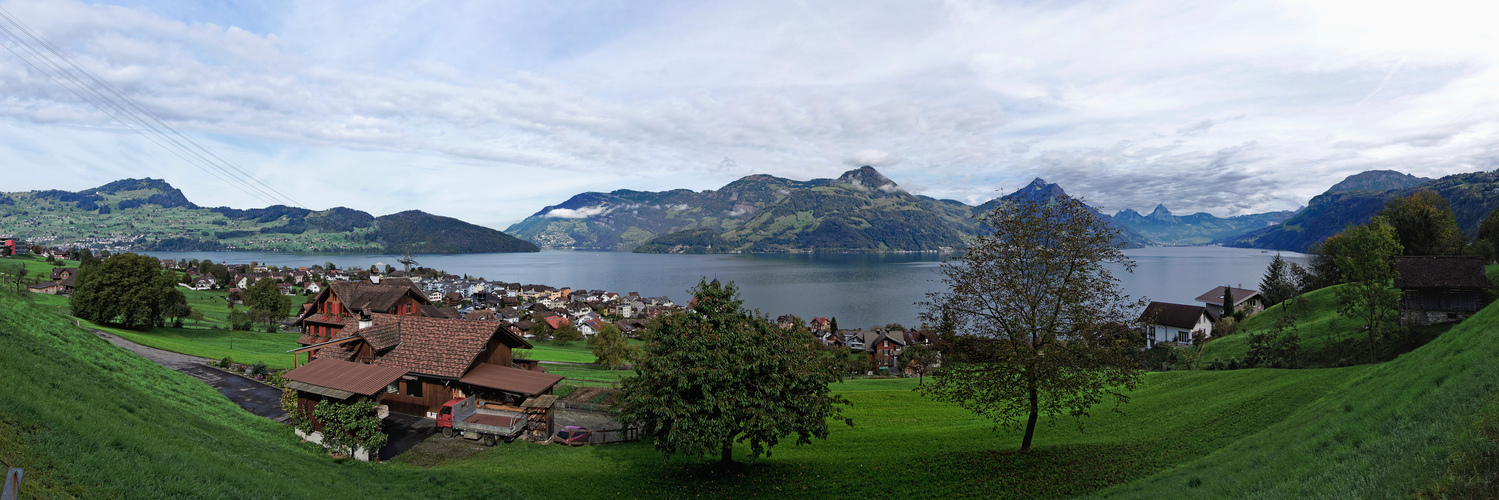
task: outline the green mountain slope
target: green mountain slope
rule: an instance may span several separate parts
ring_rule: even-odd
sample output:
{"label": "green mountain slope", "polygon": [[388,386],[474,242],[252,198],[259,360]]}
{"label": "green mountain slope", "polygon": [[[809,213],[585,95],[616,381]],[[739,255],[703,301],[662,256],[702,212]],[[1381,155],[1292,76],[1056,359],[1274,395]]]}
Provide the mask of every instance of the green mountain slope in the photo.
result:
{"label": "green mountain slope", "polygon": [[0,233],[51,246],[86,246],[116,250],[164,250],[199,251],[244,250],[275,251],[464,253],[537,251],[536,246],[498,231],[449,218],[412,211],[377,218],[362,211],[339,207],[321,211],[278,205],[259,209],[203,208],[192,203],[177,189],[160,179],[125,179],[76,193],[56,190],[0,194]]}
{"label": "green mountain slope", "polygon": [[1398,196],[1408,196],[1422,190],[1435,190],[1451,205],[1460,228],[1469,236],[1473,235],[1483,217],[1499,206],[1499,172],[1478,172],[1451,175],[1412,186],[1386,191],[1330,191],[1313,198],[1305,208],[1279,225],[1216,241],[1227,246],[1284,250],[1303,252],[1350,225],[1363,224],[1383,209],[1386,199]]}
{"label": "green mountain slope", "polygon": [[[670,253],[739,252],[843,252],[930,251],[963,246],[965,240],[980,231],[972,216],[987,207],[973,207],[954,200],[942,200],[909,194],[873,168],[867,166],[846,172],[837,178],[797,181],[766,175],[746,176],[717,190],[698,192],[683,190],[660,192],[621,191],[579,194],[559,205],[549,206],[507,229],[513,234],[543,246]],[[1144,239],[1126,229],[1128,241],[1135,247],[1145,243]]]}
{"label": "green mountain slope", "polygon": [[1158,205],[1151,214],[1142,215],[1131,209],[1125,209],[1112,216],[1120,225],[1132,229],[1156,244],[1172,246],[1203,245],[1227,237],[1237,236],[1250,231],[1272,226],[1293,215],[1295,211],[1284,211],[1220,218],[1204,212],[1183,216],[1175,216],[1163,205]]}

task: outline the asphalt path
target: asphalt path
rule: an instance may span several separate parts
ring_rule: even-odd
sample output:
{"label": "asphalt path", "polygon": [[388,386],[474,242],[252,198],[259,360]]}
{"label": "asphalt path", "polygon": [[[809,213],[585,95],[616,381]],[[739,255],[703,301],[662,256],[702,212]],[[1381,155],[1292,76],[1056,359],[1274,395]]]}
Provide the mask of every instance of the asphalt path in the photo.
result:
{"label": "asphalt path", "polygon": [[287,414],[280,408],[280,389],[244,376],[208,367],[209,359],[172,352],[138,344],[101,330],[89,329],[96,335],[120,347],[175,371],[186,374],[202,381],[213,387],[226,397],[251,413],[282,423],[288,422]]}

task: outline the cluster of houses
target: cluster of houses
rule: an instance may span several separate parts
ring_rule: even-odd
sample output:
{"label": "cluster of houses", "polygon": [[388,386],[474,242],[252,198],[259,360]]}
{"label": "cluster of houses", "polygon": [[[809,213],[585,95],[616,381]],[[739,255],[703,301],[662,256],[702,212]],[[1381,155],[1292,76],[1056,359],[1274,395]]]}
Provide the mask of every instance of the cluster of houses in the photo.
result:
{"label": "cluster of houses", "polygon": [[[1486,262],[1480,257],[1413,256],[1395,258],[1393,265],[1397,276],[1392,285],[1402,291],[1400,306],[1400,322],[1404,325],[1428,325],[1459,321],[1475,313],[1484,306],[1489,284],[1484,268]],[[1195,338],[1212,338],[1214,325],[1224,316],[1226,299],[1231,300],[1235,311],[1242,311],[1249,316],[1264,310],[1265,300],[1259,291],[1234,287],[1217,287],[1196,298],[1201,304],[1150,303],[1138,319],[1145,327],[1147,349],[1159,343],[1192,344]]]}

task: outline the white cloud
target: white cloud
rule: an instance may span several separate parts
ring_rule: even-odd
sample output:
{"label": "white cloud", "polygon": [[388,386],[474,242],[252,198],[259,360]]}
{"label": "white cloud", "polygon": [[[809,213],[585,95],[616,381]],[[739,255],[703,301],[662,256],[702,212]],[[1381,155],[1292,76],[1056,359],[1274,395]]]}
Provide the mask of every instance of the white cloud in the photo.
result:
{"label": "white cloud", "polygon": [[585,207],[577,209],[572,209],[558,208],[547,211],[543,216],[550,218],[557,218],[580,219],[605,214],[613,210],[609,207],[605,206],[595,206],[591,207]]}
{"label": "white cloud", "polygon": [[[1499,167],[1499,41],[1486,24],[1497,6],[1464,2],[1395,3],[1285,2],[940,3],[730,2],[610,5],[452,4],[438,10],[405,2],[318,2],[236,23],[232,17],[193,18],[194,12],[136,9],[66,0],[0,0],[0,5],[170,122],[313,207],[344,205],[383,213],[415,207],[501,227],[584,190],[711,188],[755,172],[794,178],[834,177],[851,166],[869,165],[927,195],[981,202],[1040,176],[1105,207],[1147,210],[1162,201],[1179,213],[1206,211],[1221,215],[1294,208],[1350,173],[1389,168],[1427,177]],[[87,187],[123,176],[168,178],[201,204],[262,205],[132,134],[5,51],[0,53],[0,148],[17,167],[49,171],[56,179],[3,176],[0,190]]]}

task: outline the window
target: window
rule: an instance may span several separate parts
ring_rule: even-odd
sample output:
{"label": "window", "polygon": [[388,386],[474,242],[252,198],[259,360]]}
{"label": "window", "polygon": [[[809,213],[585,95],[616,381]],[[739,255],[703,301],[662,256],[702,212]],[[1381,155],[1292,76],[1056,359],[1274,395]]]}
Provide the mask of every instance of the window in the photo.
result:
{"label": "window", "polygon": [[418,381],[406,381],[407,391],[406,395],[413,397],[422,397],[422,382]]}
{"label": "window", "polygon": [[1175,341],[1178,342],[1185,343],[1190,341],[1190,338],[1188,332],[1182,331],[1178,331],[1175,336]]}

